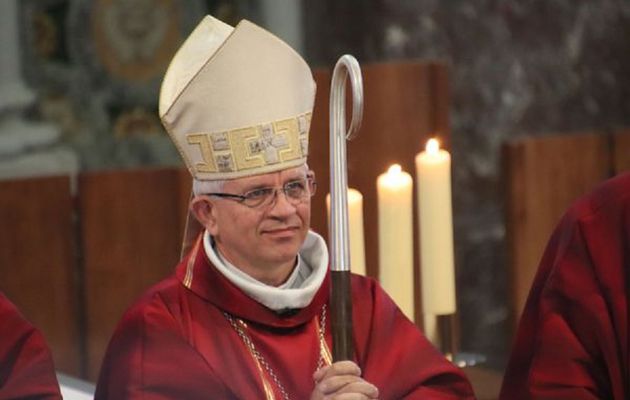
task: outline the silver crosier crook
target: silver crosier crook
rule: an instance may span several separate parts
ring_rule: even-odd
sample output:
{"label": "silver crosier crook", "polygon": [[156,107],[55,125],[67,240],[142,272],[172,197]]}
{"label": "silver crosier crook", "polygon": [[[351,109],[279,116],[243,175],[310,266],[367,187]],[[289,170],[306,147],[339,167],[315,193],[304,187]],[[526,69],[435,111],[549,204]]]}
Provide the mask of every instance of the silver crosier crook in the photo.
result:
{"label": "silver crosier crook", "polygon": [[[331,276],[332,280],[331,297],[331,327],[333,335],[333,361],[346,360],[352,360],[353,354],[352,331],[352,306],[350,276],[350,260],[347,195],[348,186],[347,179],[346,142],[356,136],[357,132],[361,125],[363,110],[363,87],[361,71],[357,61],[352,55],[344,55],[338,60],[333,71],[330,95],[330,208],[329,239],[331,246]],[[345,99],[346,81],[349,76],[352,93],[352,115],[349,128],[346,133],[345,113],[346,97]]]}

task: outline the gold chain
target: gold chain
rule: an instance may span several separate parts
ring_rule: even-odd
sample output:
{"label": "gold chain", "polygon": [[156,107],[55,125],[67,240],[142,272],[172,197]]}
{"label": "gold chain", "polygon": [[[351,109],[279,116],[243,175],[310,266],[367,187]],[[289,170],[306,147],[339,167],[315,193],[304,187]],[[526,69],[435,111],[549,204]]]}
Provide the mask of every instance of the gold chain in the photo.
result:
{"label": "gold chain", "polygon": [[[257,362],[265,369],[276,385],[281,393],[284,400],[290,400],[289,395],[274,370],[264,357],[256,348],[253,342],[246,331],[248,325],[241,319],[235,317],[224,311],[223,313],[225,317],[241,339]],[[316,368],[316,372],[324,365],[326,358],[324,353],[326,348],[325,339],[326,317],[326,305],[323,304],[318,332],[318,337],[320,346],[319,357]]]}

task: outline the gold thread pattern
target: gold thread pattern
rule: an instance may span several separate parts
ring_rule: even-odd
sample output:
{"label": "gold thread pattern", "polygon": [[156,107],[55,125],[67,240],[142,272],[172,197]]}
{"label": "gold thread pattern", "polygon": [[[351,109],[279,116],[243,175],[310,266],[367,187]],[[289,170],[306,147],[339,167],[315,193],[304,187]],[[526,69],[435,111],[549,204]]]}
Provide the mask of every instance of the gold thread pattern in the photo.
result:
{"label": "gold thread pattern", "polygon": [[186,134],[186,142],[189,146],[189,154],[197,153],[198,157],[185,157],[186,160],[202,160],[195,163],[192,167],[194,174],[219,173],[232,173],[252,169],[259,169],[306,158],[308,151],[308,135],[311,119],[311,112],[296,117],[228,131],[207,133],[201,132]]}
{"label": "gold thread pattern", "polygon": [[320,323],[316,318],[315,323],[315,329],[319,336],[320,348],[320,354],[322,361],[322,365],[318,365],[318,369],[325,365],[325,366],[332,365],[332,354],[324,337],[324,336],[319,333],[325,330],[320,327]]}
{"label": "gold thread pattern", "polygon": [[208,135],[202,134],[191,134],[186,137],[189,145],[198,145],[203,161],[203,162],[195,164],[195,170],[198,172],[215,172],[218,170],[214,164],[214,155],[212,149],[210,145],[210,141]]}
{"label": "gold thread pattern", "polygon": [[280,157],[284,160],[290,160],[302,157],[302,148],[300,144],[299,131],[299,124],[297,119],[288,119],[274,123],[274,128],[276,132],[284,137],[287,142],[284,148],[279,149]]}
{"label": "gold thread pattern", "polygon": [[264,160],[260,154],[256,154],[250,155],[249,143],[259,139],[260,135],[258,132],[256,127],[250,127],[231,131],[229,133],[232,153],[236,162],[236,166],[238,170],[257,168],[265,165]]}
{"label": "gold thread pattern", "polygon": [[[282,400],[290,400],[289,395],[280,380],[271,366],[264,357],[257,349],[247,332],[247,326],[246,322],[224,311],[223,314],[229,323],[239,336],[255,362],[259,372],[267,400],[268,399],[273,397],[273,391],[267,378],[264,372],[275,382],[276,386],[282,395]],[[320,320],[315,317],[315,322],[314,326],[319,342],[319,358],[316,367],[317,371],[325,365],[331,365],[332,361],[328,347],[325,341],[326,319],[326,305],[323,304]]]}
{"label": "gold thread pattern", "polygon": [[[248,347],[248,348],[257,368],[260,378],[261,379],[266,400],[275,400],[275,396],[271,384],[267,378],[265,373],[258,359],[252,351],[252,349]],[[246,324],[241,320],[238,321],[246,328]]]}

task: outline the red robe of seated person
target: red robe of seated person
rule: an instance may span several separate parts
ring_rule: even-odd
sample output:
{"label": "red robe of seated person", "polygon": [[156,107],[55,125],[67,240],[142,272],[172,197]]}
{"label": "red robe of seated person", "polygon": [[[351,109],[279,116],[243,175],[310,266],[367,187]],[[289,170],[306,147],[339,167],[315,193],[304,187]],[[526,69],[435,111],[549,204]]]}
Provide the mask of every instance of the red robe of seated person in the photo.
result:
{"label": "red robe of seated person", "polygon": [[[250,298],[230,282],[211,265],[200,247],[199,256],[190,258],[192,274],[186,274],[188,259],[178,266],[175,274],[155,287],[127,312],[120,323],[109,346],[97,387],[96,400],[155,399],[283,399],[278,386],[263,363],[267,363],[291,399],[307,400],[315,386],[312,377],[320,358],[319,326],[325,325],[325,348],[331,345],[329,309],[326,317],[322,319],[322,310],[329,297],[329,277],[325,280],[310,304],[302,309],[279,315]],[[353,275],[354,324],[356,359],[365,379],[379,388],[382,399],[474,399],[469,383],[461,372],[442,357],[373,280]],[[264,361],[258,361],[225,316],[224,311],[243,320],[245,331]]]}
{"label": "red robe of seated person", "polygon": [[25,320],[16,308],[5,296],[0,293],[0,399],[61,399],[60,393],[51,355],[43,337],[39,332]]}
{"label": "red robe of seated person", "polygon": [[543,257],[523,314],[501,393],[501,399],[508,400],[537,399],[597,399],[622,400],[630,398],[630,385],[628,297],[630,258],[630,174],[625,174],[605,182],[593,192],[579,200],[569,209],[552,236]]}

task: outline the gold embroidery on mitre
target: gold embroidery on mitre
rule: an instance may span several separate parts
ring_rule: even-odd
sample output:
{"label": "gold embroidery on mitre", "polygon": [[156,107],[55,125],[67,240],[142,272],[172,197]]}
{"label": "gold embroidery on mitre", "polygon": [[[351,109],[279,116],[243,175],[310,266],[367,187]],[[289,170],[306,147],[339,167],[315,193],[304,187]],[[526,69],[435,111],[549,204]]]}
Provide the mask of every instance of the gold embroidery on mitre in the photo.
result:
{"label": "gold embroidery on mitre", "polygon": [[[296,117],[224,132],[212,133],[193,133],[185,135],[187,143],[195,148],[193,152],[198,150],[201,160],[191,167],[195,173],[229,173],[265,167],[306,158],[308,151],[308,135],[311,119],[311,112]],[[199,159],[192,156],[190,159]]]}
{"label": "gold embroidery on mitre", "polygon": [[298,119],[286,119],[288,120],[279,121],[274,123],[274,128],[278,136],[286,138],[288,143],[285,147],[278,150],[279,155],[283,161],[288,161],[300,158],[302,157],[302,152],[299,135],[299,126]]}
{"label": "gold embroidery on mitre", "polygon": [[190,134],[186,136],[187,143],[191,145],[195,145],[199,146],[199,150],[203,161],[199,162],[194,165],[196,172],[208,173],[209,172],[216,172],[217,170],[216,166],[214,163],[214,157],[210,142],[208,135],[204,134]]}
{"label": "gold embroidery on mitre", "polygon": [[259,127],[250,127],[231,131],[229,132],[230,140],[237,170],[242,170],[262,167],[266,164],[261,153],[262,152],[256,152],[253,143],[260,139]]}
{"label": "gold embroidery on mitre", "polygon": [[305,157],[308,155],[308,142],[309,136],[308,134],[310,126],[311,118],[311,113],[303,115],[298,117],[298,127],[300,146],[302,152],[302,156]]}
{"label": "gold embroidery on mitre", "polygon": [[228,132],[222,132],[218,133],[214,133],[209,136],[211,136],[212,146],[213,150],[218,152],[225,151],[230,149],[230,145],[228,136]]}

